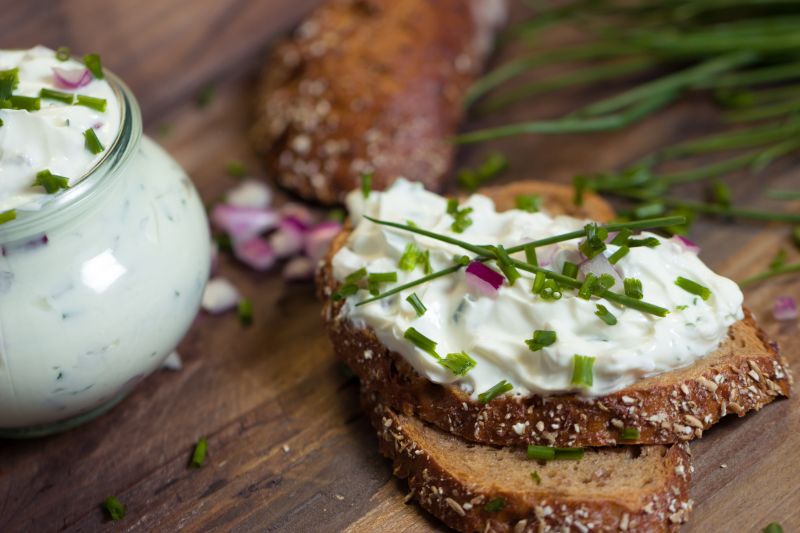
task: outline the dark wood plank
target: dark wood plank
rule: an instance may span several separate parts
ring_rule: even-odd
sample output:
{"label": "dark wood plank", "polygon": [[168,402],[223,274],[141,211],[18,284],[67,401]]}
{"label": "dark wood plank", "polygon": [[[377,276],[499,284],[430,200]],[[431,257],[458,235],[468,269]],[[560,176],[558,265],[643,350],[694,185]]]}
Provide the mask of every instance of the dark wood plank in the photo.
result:
{"label": "dark wood plank", "polygon": [[[404,505],[405,484],[392,478],[389,465],[376,452],[375,438],[357,404],[357,386],[341,372],[321,329],[312,289],[305,285],[285,285],[276,274],[254,274],[224,258],[220,270],[256,302],[254,326],[242,328],[234,316],[200,316],[180,348],[186,366],[179,372],[161,371],[148,378],[125,402],[91,424],[60,435],[33,441],[0,441],[0,531],[109,530],[98,504],[112,493],[128,504],[129,516],[113,528],[135,531],[171,530],[396,531],[442,530],[440,525],[415,505]],[[64,0],[54,8],[40,1],[12,3],[0,23],[0,46],[21,46],[41,41],[53,45],[67,42],[77,49],[102,49],[109,65],[132,84],[148,114],[147,127],[189,171],[206,201],[216,198],[235,181],[223,174],[224,163],[234,157],[258,168],[246,138],[254,74],[264,45],[312,2],[301,1],[137,3],[123,0],[92,20],[93,1]],[[696,469],[693,494],[697,504],[688,531],[754,531],[776,519],[788,530],[800,529],[797,487],[800,411],[794,399],[775,404],[743,420],[727,420],[693,445]],[[462,151],[459,164],[470,165],[500,145],[511,161],[511,169],[501,180],[536,178],[568,182],[575,173],[622,166],[664,142],[714,127],[714,111],[705,100],[694,98],[631,129],[605,136],[525,137]],[[693,230],[707,262],[736,280],[764,268],[778,247],[788,247],[786,227],[702,222]],[[747,301],[796,366],[800,366],[798,324],[779,324],[770,318],[770,304],[778,294],[800,294],[798,278],[787,278],[747,290]],[[765,186],[798,187],[799,159],[784,161],[766,176],[743,175],[732,181],[737,200],[761,204],[755,197]],[[507,117],[552,116],[606,89],[567,92],[508,110]],[[203,469],[189,470],[186,466],[194,442],[201,436],[209,437],[209,462]],[[191,104],[192,94],[211,79],[219,82],[217,99],[200,111]],[[168,136],[158,134],[164,124],[172,125]],[[88,19],[97,28],[85,31]]]}

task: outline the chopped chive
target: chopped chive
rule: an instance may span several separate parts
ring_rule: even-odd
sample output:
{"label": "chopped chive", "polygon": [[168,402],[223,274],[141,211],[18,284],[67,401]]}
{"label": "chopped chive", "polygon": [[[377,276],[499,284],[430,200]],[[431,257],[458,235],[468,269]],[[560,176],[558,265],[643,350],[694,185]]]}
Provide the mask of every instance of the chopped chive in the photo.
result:
{"label": "chopped chive", "polygon": [[596,304],[596,310],[595,315],[608,325],[616,325],[618,321],[616,317],[604,306],[600,304]]}
{"label": "chopped chive", "polygon": [[4,124],[4,123],[2,119],[0,119],[0,126],[1,128]]}
{"label": "chopped chive", "polygon": [[527,448],[527,455],[528,459],[545,461],[556,460],[579,460],[583,458],[584,454],[584,448],[575,448],[553,447],[537,445],[529,445]]}
{"label": "chopped chive", "polygon": [[666,208],[663,203],[655,202],[643,204],[634,208],[632,214],[634,218],[641,219],[648,218],[656,216],[663,214]]}
{"label": "chopped chive", "polygon": [[421,253],[417,263],[423,265],[423,273],[427,275],[432,273],[432,268],[430,262],[430,250],[426,250]]}
{"label": "chopped chive", "polygon": [[537,271],[533,280],[531,292],[535,294],[539,294],[544,287],[546,279],[545,273],[541,271]]}
{"label": "chopped chive", "polygon": [[205,461],[207,449],[207,440],[205,437],[201,437],[197,442],[193,451],[189,466],[189,467],[194,468],[199,468],[203,466]]}
{"label": "chopped chive", "polygon": [[469,356],[465,351],[455,353],[449,353],[445,358],[441,358],[438,360],[439,364],[448,369],[455,375],[460,376],[466,375],[470,370],[476,366],[476,361]]}
{"label": "chopped chive", "polygon": [[502,245],[498,245],[495,247],[497,255],[497,264],[507,279],[510,286],[514,286],[516,280],[520,278],[520,274],[516,268],[511,262],[510,258],[505,249]]}
{"label": "chopped chive", "polygon": [[732,203],[732,194],[729,186],[720,180],[718,178],[712,182],[711,189],[711,198],[714,203],[726,207],[731,207]]}
{"label": "chopped chive", "polygon": [[405,250],[398,263],[398,268],[405,271],[413,271],[416,266],[420,256],[420,251],[414,243],[408,243]]}
{"label": "chopped chive", "polygon": [[248,298],[243,298],[239,300],[237,308],[237,313],[240,323],[245,326],[252,324],[253,320],[253,306],[252,301]]}
{"label": "chopped chive", "polygon": [[73,94],[46,88],[42,88],[40,91],[40,98],[54,100],[62,102],[66,104],[72,104],[74,99],[74,95]]}
{"label": "chopped chive", "polygon": [[658,246],[662,243],[658,238],[654,237],[646,237],[648,238],[636,239],[628,239],[627,245],[629,248],[638,247],[648,247],[653,248]]}
{"label": "chopped chive", "polygon": [[597,279],[593,287],[593,291],[596,295],[600,289],[610,289],[615,285],[616,281],[612,275],[608,274],[601,274]]}
{"label": "chopped chive", "polygon": [[8,100],[12,109],[20,110],[35,111],[40,110],[41,106],[41,99],[38,97],[33,97],[17,95],[11,95]]}
{"label": "chopped chive", "polygon": [[412,307],[415,311],[418,317],[420,317],[424,315],[427,309],[419,298],[418,295],[414,292],[405,299]]}
{"label": "chopped chive", "polygon": [[360,176],[360,185],[363,198],[366,199],[368,198],[371,192],[372,188],[372,182],[374,173],[370,172],[371,173],[365,173]]}
{"label": "chopped chive", "polygon": [[346,218],[346,214],[344,210],[340,208],[334,208],[327,212],[327,219],[343,224]]}
{"label": "chopped chive", "polygon": [[625,427],[621,433],[621,439],[629,441],[634,440],[638,440],[640,437],[640,429],[633,427]]}
{"label": "chopped chive", "polygon": [[578,297],[586,300],[590,300],[593,290],[595,284],[598,279],[596,275],[590,272],[586,276],[581,286],[578,291]]}
{"label": "chopped chive", "polygon": [[549,346],[555,343],[557,339],[557,335],[555,331],[547,330],[535,330],[531,339],[525,340],[526,343],[531,351],[538,351],[545,347]]}
{"label": "chopped chive", "polygon": [[359,288],[355,283],[345,283],[335,292],[333,293],[332,297],[333,301],[339,301],[348,297],[354,295],[358,292]]}
{"label": "chopped chive", "polygon": [[437,343],[424,335],[414,328],[410,327],[404,332],[404,338],[410,341],[422,350],[438,358],[439,357],[436,351]]}
{"label": "chopped chive", "polygon": [[227,174],[232,177],[239,178],[243,178],[249,175],[249,172],[247,167],[242,161],[238,160],[229,160],[226,164],[225,169]]}
{"label": "chopped chive", "polygon": [[458,174],[458,179],[460,186],[472,192],[485,182],[491,179],[507,168],[508,163],[504,155],[494,152],[489,154],[483,163],[476,169],[461,169]]}
{"label": "chopped chive", "polygon": [[17,213],[15,209],[7,210],[0,213],[0,224],[3,224],[12,221],[16,219]]}
{"label": "chopped chive", "polygon": [[680,276],[676,279],[675,284],[684,290],[692,294],[699,296],[704,300],[706,300],[711,296],[711,292],[708,288],[701,285],[693,281]]}
{"label": "chopped chive", "polygon": [[640,300],[643,298],[643,293],[642,284],[640,280],[636,278],[625,278],[623,282],[625,294],[630,297]]}
{"label": "chopped chive", "polygon": [[71,53],[69,48],[65,46],[60,46],[56,51],[55,56],[57,60],[62,62],[66,61],[71,58]]}
{"label": "chopped chive", "polygon": [[566,261],[562,268],[562,274],[570,278],[576,279],[578,272],[578,265],[572,262]]}
{"label": "chopped chive", "polygon": [[120,501],[120,500],[113,496],[109,496],[104,500],[103,505],[104,510],[112,521],[116,521],[120,520],[125,517],[126,512],[126,508]]}
{"label": "chopped chive", "polygon": [[379,283],[387,283],[396,282],[398,278],[397,272],[381,272],[379,273],[369,273],[367,277],[368,281]]}
{"label": "chopped chive", "polygon": [[85,95],[77,95],[75,105],[78,105],[91,108],[101,112],[105,112],[106,110],[107,101],[101,98],[97,98]]}
{"label": "chopped chive", "polygon": [[528,245],[524,248],[526,260],[527,263],[535,266],[539,265],[536,251],[536,247],[532,245]]}
{"label": "chopped chive", "polygon": [[591,259],[604,251],[606,248],[605,240],[608,236],[608,232],[604,227],[600,227],[595,223],[591,223],[584,226],[586,238],[579,245],[579,250],[589,259]]}
{"label": "chopped chive", "polygon": [[0,70],[0,101],[9,99],[14,89],[16,89],[19,83],[18,68],[12,68],[14,69]]}
{"label": "chopped chive", "polygon": [[549,301],[554,301],[559,300],[562,296],[562,292],[558,282],[551,278],[547,278],[544,282],[543,286],[539,294],[542,299]]}
{"label": "chopped chive", "polygon": [[513,389],[513,386],[505,380],[502,380],[496,384],[486,391],[478,395],[478,399],[480,404],[486,404],[490,402],[497,397],[510,391]]}
{"label": "chopped chive", "polygon": [[530,475],[531,475],[531,479],[538,485],[542,484],[541,483],[541,478],[538,472],[537,471],[533,471]]}
{"label": "chopped chive", "polygon": [[573,357],[573,372],[571,384],[581,387],[591,387],[593,383],[593,366],[595,359],[595,357],[576,354]]}
{"label": "chopped chive", "polygon": [[103,79],[104,75],[100,57],[98,54],[88,54],[83,57],[83,61],[85,65],[96,79]]}
{"label": "chopped chive", "polygon": [[85,148],[90,152],[94,154],[98,154],[104,151],[104,148],[96,134],[93,128],[89,128],[84,132],[85,144]]}
{"label": "chopped chive", "polygon": [[627,228],[622,228],[617,234],[610,242],[611,244],[619,246],[624,246],[627,244],[628,240],[633,234],[632,230]]}
{"label": "chopped chive", "polygon": [[676,310],[678,310],[680,311],[688,309],[689,306],[687,305],[678,305],[677,307],[676,305]]}
{"label": "chopped chive", "polygon": [[609,258],[609,262],[614,265],[620,260],[628,254],[630,250],[628,246],[622,246],[616,250]]}
{"label": "chopped chive", "polygon": [[204,86],[196,93],[194,98],[195,106],[199,109],[203,109],[207,107],[213,101],[216,91],[213,85],[209,84]]}
{"label": "chopped chive", "polygon": [[515,207],[520,210],[532,213],[540,211],[541,205],[541,197],[538,195],[518,195],[515,199]]}
{"label": "chopped chive", "polygon": [[506,500],[502,497],[497,497],[489,501],[484,507],[485,512],[497,512],[501,510],[506,506]]}
{"label": "chopped chive", "polygon": [[448,267],[402,285],[396,286],[391,289],[380,294],[379,296],[366,299],[356,304],[356,306],[362,306],[398,293],[409,288],[423,284],[434,279],[448,275],[457,271],[469,264],[469,258],[466,258],[466,264],[460,262]]}
{"label": "chopped chive", "polygon": [[36,174],[36,179],[33,184],[35,186],[42,186],[48,194],[53,194],[62,189],[69,189],[69,181],[67,177],[52,174],[50,170],[45,169]]}
{"label": "chopped chive", "polygon": [[362,267],[362,268],[355,271],[345,277],[345,283],[354,283],[366,277],[367,275],[367,269]]}
{"label": "chopped chive", "polygon": [[784,533],[784,531],[782,527],[779,523],[775,522],[773,522],[769,524],[763,529],[763,533]]}
{"label": "chopped chive", "polygon": [[473,224],[473,220],[468,216],[474,209],[470,207],[462,208],[458,208],[458,201],[454,199],[449,199],[447,206],[447,213],[452,216],[454,220],[451,225],[451,229],[456,233],[462,233]]}

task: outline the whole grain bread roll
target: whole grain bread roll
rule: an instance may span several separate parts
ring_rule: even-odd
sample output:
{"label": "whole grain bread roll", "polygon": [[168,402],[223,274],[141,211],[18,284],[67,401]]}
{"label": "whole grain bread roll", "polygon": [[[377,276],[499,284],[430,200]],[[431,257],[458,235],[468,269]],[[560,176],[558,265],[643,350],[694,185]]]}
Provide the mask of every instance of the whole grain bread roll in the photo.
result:
{"label": "whole grain bread roll", "polygon": [[382,189],[399,176],[424,183],[428,189],[441,190],[452,161],[454,149],[448,138],[456,132],[463,113],[462,99],[489,54],[495,32],[505,20],[506,0],[326,0],[298,28],[293,36],[276,48],[266,66],[257,92],[256,117],[251,133],[254,144],[278,183],[307,199],[326,204],[341,203],[345,194],[357,186],[361,175],[373,171],[373,188]]}

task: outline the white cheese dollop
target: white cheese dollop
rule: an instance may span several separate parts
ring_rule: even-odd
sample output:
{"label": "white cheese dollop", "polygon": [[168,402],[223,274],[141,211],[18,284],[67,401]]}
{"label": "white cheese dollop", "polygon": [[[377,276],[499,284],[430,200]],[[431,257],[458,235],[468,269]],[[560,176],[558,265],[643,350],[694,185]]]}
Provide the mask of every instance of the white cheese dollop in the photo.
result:
{"label": "white cheese dollop", "polygon": [[38,97],[42,88],[105,99],[107,103],[105,113],[80,105],[71,105],[59,101],[41,98],[41,110],[31,111],[0,108],[0,118],[4,122],[0,129],[0,213],[12,209],[38,209],[47,195],[42,187],[33,185],[38,172],[46,169],[57,175],[67,177],[71,186],[77,183],[107,153],[94,154],[85,148],[84,132],[91,127],[107,151],[118,135],[120,124],[120,106],[115,92],[106,80],[93,79],[88,85],[72,90],[59,87],[54,82],[53,67],[68,70],[82,70],[86,66],[75,60],[59,61],[54,50],[39,46],[26,50],[0,50],[0,70],[18,68],[19,84],[12,94],[24,96]]}
{"label": "white cheese dollop", "polygon": [[[577,298],[576,291],[565,288],[561,300],[546,301],[531,293],[532,274],[525,272],[513,287],[504,283],[493,297],[468,288],[463,270],[363,306],[354,305],[369,295],[364,290],[348,299],[342,310],[343,316],[360,327],[370,326],[385,345],[403,355],[420,374],[437,383],[454,383],[475,397],[504,379],[513,385],[512,394],[524,395],[575,392],[594,397],[621,389],[642,378],[684,367],[714,351],[726,337],[729,326],[743,317],[742,294],[735,282],[713,273],[699,258],[675,240],[656,237],[662,242],[656,248],[636,247],[615,265],[621,276],[641,279],[645,301],[669,309],[670,314],[661,318],[602,300]],[[420,227],[476,244],[502,244],[507,247],[583,228],[587,220],[514,210],[497,212],[490,198],[473,194],[461,207],[471,207],[473,224],[462,233],[453,233],[446,199],[426,190],[420,184],[399,180],[385,192],[372,192],[366,200],[358,190],[347,198],[354,227],[346,245],[333,258],[334,275],[339,280],[365,266],[369,272],[397,272],[399,285],[423,276],[420,267],[409,273],[398,268],[398,262],[409,242],[429,251],[433,271],[452,265],[454,256],[468,253],[458,247],[412,233],[375,224],[361,217],[362,213],[384,220],[400,222],[412,221]],[[455,375],[403,337],[410,326],[436,342],[439,355],[464,351],[478,363],[465,377]],[[560,273],[565,260],[580,261],[577,238],[539,250],[539,260]],[[582,389],[571,384],[575,354],[595,357],[593,385]],[[537,329],[557,332],[557,342],[535,353],[525,343]],[[694,281],[711,290],[711,296],[705,301],[674,284],[679,275]],[[599,302],[615,315],[619,323],[610,327],[595,314]],[[415,291],[428,310],[419,318],[406,298]],[[618,248],[610,244],[604,254],[609,257]],[[623,293],[621,285],[612,289]]]}

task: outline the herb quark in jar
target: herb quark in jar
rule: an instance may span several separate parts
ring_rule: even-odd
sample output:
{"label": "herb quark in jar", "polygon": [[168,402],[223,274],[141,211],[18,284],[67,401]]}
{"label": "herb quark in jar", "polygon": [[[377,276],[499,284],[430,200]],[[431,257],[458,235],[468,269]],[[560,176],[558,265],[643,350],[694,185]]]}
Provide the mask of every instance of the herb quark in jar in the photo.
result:
{"label": "herb quark in jar", "polygon": [[197,192],[181,167],[152,140],[142,135],[141,113],[132,92],[119,80],[99,66],[99,58],[87,56],[82,63],[41,47],[25,51],[0,51],[0,311],[0,438],[43,435],[72,427],[110,408],[164,361],[187,332],[197,312],[210,267],[209,231],[204,209]]}

